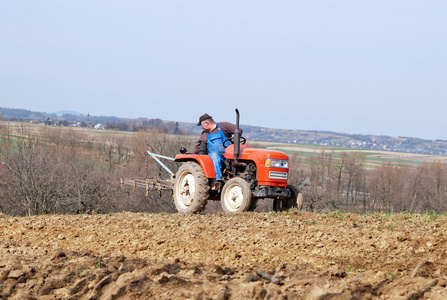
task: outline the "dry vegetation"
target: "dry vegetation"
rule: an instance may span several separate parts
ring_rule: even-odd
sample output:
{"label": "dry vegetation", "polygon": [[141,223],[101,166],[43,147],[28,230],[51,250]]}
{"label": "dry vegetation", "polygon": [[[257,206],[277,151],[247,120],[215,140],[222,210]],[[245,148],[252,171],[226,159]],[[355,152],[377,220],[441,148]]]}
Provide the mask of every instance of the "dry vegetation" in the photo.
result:
{"label": "dry vegetation", "polygon": [[[153,160],[146,161],[145,151],[149,147],[152,152],[174,157],[182,145],[192,150],[195,138],[187,135],[170,135],[161,133],[156,127],[134,133],[100,130],[29,125],[22,123],[3,123],[0,129],[0,160],[3,164],[0,173],[0,212],[10,215],[35,215],[51,213],[65,214],[98,212],[103,213],[126,211],[141,212],[175,212],[169,193],[153,193],[147,199],[144,191],[133,193],[126,189],[119,189],[119,177],[148,177],[168,178],[168,174]],[[291,162],[290,181],[301,190],[305,198],[304,210],[315,212],[340,211],[362,213],[384,212],[441,213],[447,210],[447,164],[433,156],[433,160],[405,166],[386,160],[372,168],[363,152],[324,150],[309,155],[302,151],[289,152]],[[219,205],[211,202],[207,212],[220,211]],[[261,201],[259,210],[265,211],[271,209]],[[179,166],[175,163],[168,162],[170,168],[174,170]]]}

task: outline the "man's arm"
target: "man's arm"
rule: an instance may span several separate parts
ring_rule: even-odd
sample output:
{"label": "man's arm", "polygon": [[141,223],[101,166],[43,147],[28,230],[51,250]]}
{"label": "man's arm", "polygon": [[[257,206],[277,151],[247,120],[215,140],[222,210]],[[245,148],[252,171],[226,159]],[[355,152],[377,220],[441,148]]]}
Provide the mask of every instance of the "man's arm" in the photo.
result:
{"label": "man's arm", "polygon": [[[234,132],[236,129],[236,125],[233,124],[228,122],[220,122],[220,128],[226,137],[230,138],[234,133]],[[241,136],[243,131],[240,127],[239,129]]]}
{"label": "man's arm", "polygon": [[198,141],[197,141],[193,151],[193,154],[198,154],[200,147],[200,146],[202,142],[207,143],[208,137],[208,133],[204,131],[203,131]]}

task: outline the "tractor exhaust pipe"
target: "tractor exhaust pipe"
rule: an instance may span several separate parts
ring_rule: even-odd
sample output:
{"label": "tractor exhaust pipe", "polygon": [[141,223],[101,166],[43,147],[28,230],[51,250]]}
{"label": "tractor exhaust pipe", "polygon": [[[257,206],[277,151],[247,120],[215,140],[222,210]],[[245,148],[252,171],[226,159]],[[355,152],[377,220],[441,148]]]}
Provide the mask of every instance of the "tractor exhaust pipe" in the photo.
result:
{"label": "tractor exhaust pipe", "polygon": [[237,108],[235,109],[236,113],[236,129],[234,132],[234,161],[236,166],[238,161],[238,160],[240,152],[240,138],[241,134],[239,128],[239,119],[240,115],[238,110]]}

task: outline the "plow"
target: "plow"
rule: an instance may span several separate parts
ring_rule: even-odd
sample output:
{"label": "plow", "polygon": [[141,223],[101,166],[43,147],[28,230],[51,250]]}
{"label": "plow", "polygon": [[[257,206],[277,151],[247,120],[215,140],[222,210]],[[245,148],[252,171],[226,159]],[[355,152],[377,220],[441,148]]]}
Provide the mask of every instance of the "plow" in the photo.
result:
{"label": "plow", "polygon": [[[172,195],[174,185],[173,180],[175,175],[160,159],[160,158],[169,160],[174,161],[174,158],[152,153],[148,150],[146,154],[146,159],[145,172],[146,176],[143,178],[120,178],[122,188],[126,185],[134,187],[133,188],[134,193],[137,188],[144,188],[146,191],[146,196],[149,196],[150,191],[157,191],[161,194],[162,191],[169,191]],[[151,157],[165,169],[170,175],[170,179],[163,180],[163,179],[151,177],[148,176],[148,157]]]}

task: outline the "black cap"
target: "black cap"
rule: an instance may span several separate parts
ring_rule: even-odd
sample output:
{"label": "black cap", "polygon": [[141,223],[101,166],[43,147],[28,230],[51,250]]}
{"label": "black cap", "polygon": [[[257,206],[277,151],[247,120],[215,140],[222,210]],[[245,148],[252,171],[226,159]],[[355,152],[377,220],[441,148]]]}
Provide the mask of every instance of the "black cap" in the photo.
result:
{"label": "black cap", "polygon": [[210,119],[212,119],[212,117],[206,113],[204,114],[201,116],[200,115],[199,122],[198,121],[197,126],[200,126],[203,121]]}

